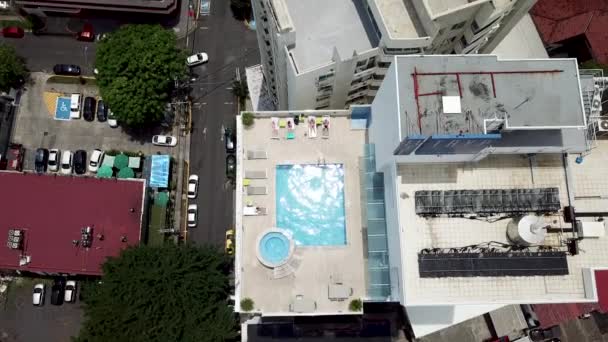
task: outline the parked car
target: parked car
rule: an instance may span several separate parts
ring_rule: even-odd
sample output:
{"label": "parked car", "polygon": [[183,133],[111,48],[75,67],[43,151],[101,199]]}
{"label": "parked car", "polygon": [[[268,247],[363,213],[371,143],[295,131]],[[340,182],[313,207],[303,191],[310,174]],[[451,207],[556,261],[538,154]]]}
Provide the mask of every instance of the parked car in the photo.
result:
{"label": "parked car", "polygon": [[62,153],[61,158],[61,173],[64,174],[71,174],[72,172],[73,164],[72,157],[72,152],[68,150],[67,150]]}
{"label": "parked car", "polygon": [[45,290],[45,284],[41,283],[39,283],[34,286],[32,298],[33,302],[32,302],[34,306],[41,306],[44,304]]}
{"label": "parked car", "polygon": [[95,149],[91,154],[90,160],[89,163],[89,167],[88,167],[90,172],[97,172],[103,161],[104,156],[104,152],[99,149]]}
{"label": "parked car", "polygon": [[78,76],[81,74],[81,70],[79,66],[75,65],[65,64],[58,64],[54,66],[53,70],[56,75]]}
{"label": "parked car", "polygon": [[233,255],[234,253],[234,231],[231,229],[226,231],[226,235],[225,250],[228,255]]}
{"label": "parked car", "polygon": [[97,119],[99,122],[103,122],[107,120],[107,108],[104,101],[100,99],[97,103]]}
{"label": "parked car", "polygon": [[192,228],[197,226],[197,219],[198,209],[197,204],[190,204],[188,207],[187,211],[188,227]]}
{"label": "parked car", "polygon": [[152,142],[154,145],[163,146],[167,146],[172,147],[177,145],[177,140],[175,137],[171,136],[160,135],[157,135],[153,136]]}
{"label": "parked car", "polygon": [[81,96],[79,93],[75,93],[71,95],[70,110],[70,119],[78,119],[80,118],[81,104]]}
{"label": "parked car", "polygon": [[95,117],[94,113],[96,105],[96,101],[95,98],[91,97],[87,97],[84,99],[83,112],[83,116],[86,121],[93,121]]}
{"label": "parked car", "polygon": [[108,124],[111,128],[115,128],[118,127],[118,122],[116,118],[113,114],[112,112],[108,107],[108,121],[107,119]]}
{"label": "parked car", "polygon": [[236,157],[233,155],[228,155],[226,158],[226,174],[227,178],[233,180],[236,176]]}
{"label": "parked car", "polygon": [[67,302],[74,302],[76,298],[77,285],[75,280],[68,280],[65,287],[64,301]]}
{"label": "parked car", "polygon": [[62,279],[56,279],[51,289],[52,290],[51,295],[51,304],[54,305],[59,305],[63,304],[64,296],[65,285],[65,281]]}
{"label": "parked car", "polygon": [[51,149],[49,153],[48,162],[48,170],[54,172],[58,171],[59,169],[60,159],[61,161],[60,154],[61,156],[60,150],[56,149]]}
{"label": "parked car", "polygon": [[187,64],[190,68],[191,67],[208,62],[208,56],[205,52],[201,52],[196,54],[192,55],[187,58]]}
{"label": "parked car", "polygon": [[74,170],[76,174],[83,174],[86,172],[87,156],[86,151],[82,150],[77,150],[74,154],[74,160],[73,162],[74,166]]}
{"label": "parked car", "polygon": [[8,26],[3,28],[2,29],[2,35],[7,38],[23,38],[24,36],[24,31],[22,28],[14,26]]}
{"label": "parked car", "polygon": [[235,135],[231,129],[227,128],[224,132],[224,137],[226,152],[229,153],[235,153],[236,149]]}
{"label": "parked car", "polygon": [[47,149],[43,148],[39,148],[36,150],[35,161],[35,171],[38,173],[42,173],[46,172],[47,168],[47,165],[49,157],[49,152]]}
{"label": "parked car", "polygon": [[198,189],[198,185],[199,177],[196,175],[190,175],[188,181],[188,193],[187,197],[191,199],[192,199],[196,198]]}

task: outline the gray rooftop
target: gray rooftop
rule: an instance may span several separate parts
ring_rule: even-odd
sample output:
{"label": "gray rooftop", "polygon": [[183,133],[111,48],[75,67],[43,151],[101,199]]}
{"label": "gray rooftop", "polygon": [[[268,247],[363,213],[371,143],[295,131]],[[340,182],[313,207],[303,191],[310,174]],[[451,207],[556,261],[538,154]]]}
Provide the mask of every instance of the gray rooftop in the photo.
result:
{"label": "gray rooftop", "polygon": [[374,18],[379,25],[384,25],[392,38],[397,39],[418,38],[427,36],[412,2],[412,0],[374,0],[382,18]]}
{"label": "gray rooftop", "polygon": [[[443,12],[450,11],[476,1],[462,0],[425,0],[429,8],[433,15],[435,15]],[[478,1],[481,2],[486,2],[484,1]]]}
{"label": "gray rooftop", "polygon": [[[405,132],[429,135],[438,134],[483,133],[485,119],[505,119],[503,128],[522,129],[557,129],[567,127],[584,127],[585,123],[579,84],[578,71],[575,59],[500,60],[490,55],[469,56],[397,56],[398,73],[400,78],[398,93],[401,113],[406,113],[407,119],[402,121],[406,126]],[[443,96],[454,96],[459,99],[461,110],[457,113],[446,113],[443,104]],[[416,81],[420,95],[416,102],[415,85]]]}
{"label": "gray rooftop", "polygon": [[301,72],[327,64],[332,61],[334,46],[339,52],[341,59],[347,59],[352,57],[354,51],[363,52],[378,46],[378,38],[366,13],[362,0],[309,0],[305,1],[299,0],[285,0],[290,15],[295,29],[296,43],[292,51],[298,71]]}

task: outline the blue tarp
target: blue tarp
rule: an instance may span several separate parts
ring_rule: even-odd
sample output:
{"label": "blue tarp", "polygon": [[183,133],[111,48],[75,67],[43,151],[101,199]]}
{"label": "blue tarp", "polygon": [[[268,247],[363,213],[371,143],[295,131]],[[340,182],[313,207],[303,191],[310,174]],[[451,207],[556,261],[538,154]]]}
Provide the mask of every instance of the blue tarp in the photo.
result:
{"label": "blue tarp", "polygon": [[168,188],[169,183],[170,161],[170,155],[151,155],[151,168],[150,173],[149,186],[155,188]]}

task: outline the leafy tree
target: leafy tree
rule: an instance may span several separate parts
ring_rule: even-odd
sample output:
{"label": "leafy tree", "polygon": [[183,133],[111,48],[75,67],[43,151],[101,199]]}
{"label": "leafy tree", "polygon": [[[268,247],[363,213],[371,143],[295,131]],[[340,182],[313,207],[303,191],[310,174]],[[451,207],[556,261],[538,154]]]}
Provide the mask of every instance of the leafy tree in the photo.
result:
{"label": "leafy tree", "polygon": [[227,274],[229,262],[225,255],[211,247],[200,247],[164,245],[160,247],[141,246],[124,250],[119,257],[111,258],[103,265],[103,276],[100,282],[88,287],[85,299],[85,321],[78,337],[74,341],[128,341],[132,342],[201,341],[221,341],[236,338],[236,324],[233,314],[226,301],[229,295],[229,284]]}
{"label": "leafy tree", "polygon": [[249,92],[246,80],[242,79],[243,80],[234,80],[232,86],[232,91],[233,95],[237,97],[242,108],[245,106],[245,102],[248,96],[249,96]]}
{"label": "leafy tree", "polygon": [[602,69],[604,73],[604,75],[607,75],[608,73],[608,65],[599,63],[594,60],[591,60],[581,63],[581,68],[586,69]]}
{"label": "leafy tree", "polygon": [[118,30],[110,34],[98,44],[96,56],[96,67],[99,72],[97,79],[102,96],[118,120],[129,126],[139,126],[160,121],[163,117],[165,103],[169,100],[169,92],[174,82],[174,78],[184,76],[186,69],[184,52],[176,49],[176,38],[173,31],[164,29],[159,25],[125,25]]}
{"label": "leafy tree", "polygon": [[17,55],[13,47],[3,43],[0,43],[0,90],[7,91],[11,86],[15,86],[22,82],[27,75],[27,70],[23,59]]}

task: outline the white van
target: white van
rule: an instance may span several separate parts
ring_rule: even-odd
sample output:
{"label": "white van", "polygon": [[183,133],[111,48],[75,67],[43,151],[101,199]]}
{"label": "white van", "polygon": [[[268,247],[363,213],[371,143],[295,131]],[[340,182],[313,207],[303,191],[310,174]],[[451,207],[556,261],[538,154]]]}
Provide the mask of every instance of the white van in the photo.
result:
{"label": "white van", "polygon": [[73,119],[78,119],[80,118],[81,106],[81,95],[77,93],[75,93],[71,95],[71,103],[70,118]]}

